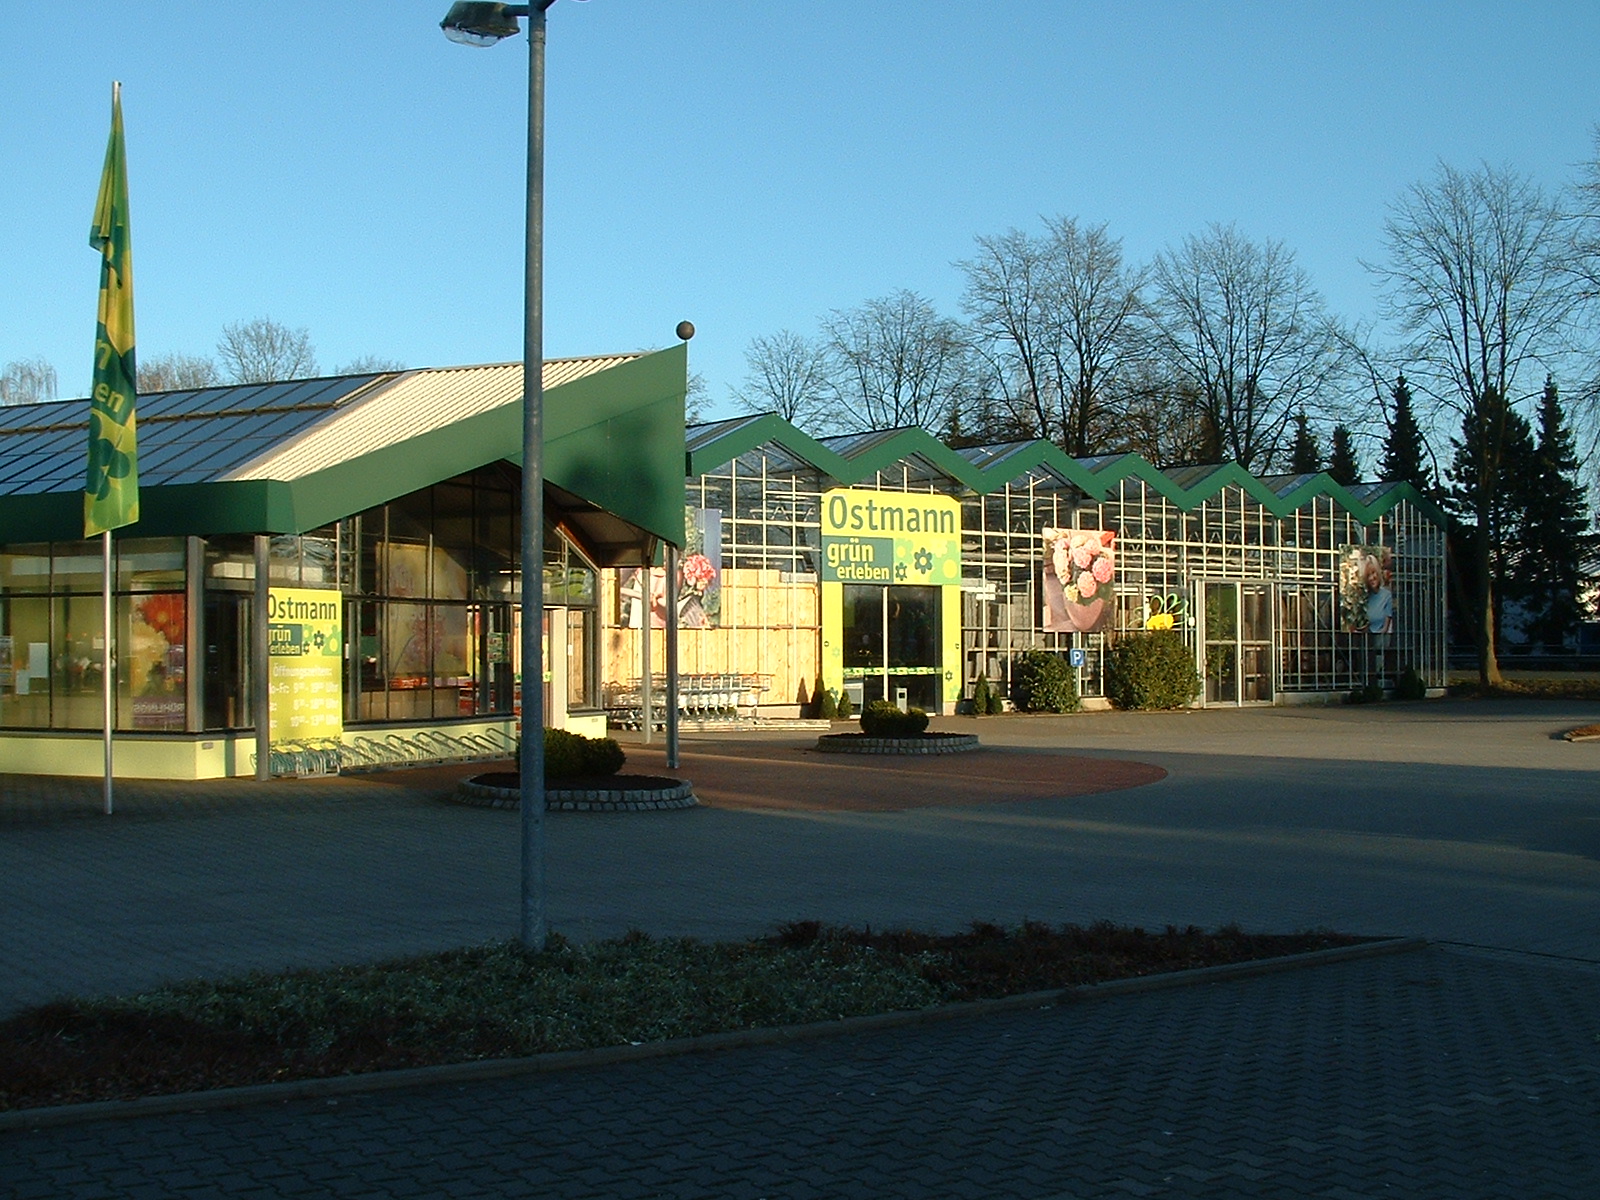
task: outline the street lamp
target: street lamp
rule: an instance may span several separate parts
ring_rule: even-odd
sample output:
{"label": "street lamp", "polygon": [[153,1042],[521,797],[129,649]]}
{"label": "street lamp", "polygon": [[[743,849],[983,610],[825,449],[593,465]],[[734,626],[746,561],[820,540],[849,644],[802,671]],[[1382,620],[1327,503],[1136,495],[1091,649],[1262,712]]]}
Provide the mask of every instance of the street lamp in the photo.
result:
{"label": "street lamp", "polygon": [[521,854],[521,943],[534,950],[543,950],[546,944],[544,815],[545,809],[543,667],[542,641],[543,601],[542,318],[544,70],[547,10],[555,0],[540,0],[528,5],[453,3],[440,26],[452,41],[483,47],[520,32],[520,18],[527,18],[530,53],[528,115],[524,344],[524,388],[521,509],[521,717],[520,800]]}

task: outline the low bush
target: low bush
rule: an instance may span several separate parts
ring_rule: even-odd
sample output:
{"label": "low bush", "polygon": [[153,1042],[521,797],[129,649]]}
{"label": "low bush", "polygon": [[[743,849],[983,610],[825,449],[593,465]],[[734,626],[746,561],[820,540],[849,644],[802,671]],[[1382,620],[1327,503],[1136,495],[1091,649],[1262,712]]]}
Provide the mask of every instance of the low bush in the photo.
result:
{"label": "low bush", "polygon": [[1396,698],[1402,700],[1420,700],[1426,698],[1427,686],[1425,681],[1417,670],[1411,666],[1407,666],[1399,678],[1396,689]]}
{"label": "low bush", "polygon": [[1364,685],[1359,685],[1350,692],[1347,697],[1347,703],[1356,704],[1376,703],[1384,700],[1384,692],[1382,686],[1376,683],[1369,683]]}
{"label": "low bush", "polygon": [[972,700],[972,711],[975,716],[989,715],[992,692],[989,683],[985,674],[979,674],[974,684]]}
{"label": "low bush", "polygon": [[1192,652],[1178,633],[1170,630],[1120,635],[1108,651],[1106,659],[1107,695],[1118,708],[1150,711],[1187,707],[1201,691],[1201,683]]}
{"label": "low bush", "polygon": [[[616,774],[625,763],[625,754],[617,742],[610,738],[591,738],[566,730],[546,728],[544,732],[545,769],[544,774],[546,781],[585,777],[602,777]],[[521,769],[521,743],[517,746],[516,763],[519,774]]]}
{"label": "low bush", "polygon": [[1080,707],[1074,674],[1061,655],[1039,648],[1034,648],[1022,652],[1012,660],[1012,700],[1018,709],[1025,712],[1063,713],[1075,711]]}
{"label": "low bush", "polygon": [[854,714],[854,705],[848,692],[841,690],[837,698],[836,707],[836,715],[839,720],[849,720]]}
{"label": "low bush", "polygon": [[819,676],[815,692],[817,717],[821,719],[830,720],[836,719],[838,715],[838,706],[835,694],[832,690],[825,687]]}
{"label": "low bush", "polygon": [[903,711],[887,700],[876,700],[870,702],[864,707],[859,722],[863,732],[869,736],[890,738],[917,737],[926,730],[929,720],[927,713],[922,709],[914,707]]}

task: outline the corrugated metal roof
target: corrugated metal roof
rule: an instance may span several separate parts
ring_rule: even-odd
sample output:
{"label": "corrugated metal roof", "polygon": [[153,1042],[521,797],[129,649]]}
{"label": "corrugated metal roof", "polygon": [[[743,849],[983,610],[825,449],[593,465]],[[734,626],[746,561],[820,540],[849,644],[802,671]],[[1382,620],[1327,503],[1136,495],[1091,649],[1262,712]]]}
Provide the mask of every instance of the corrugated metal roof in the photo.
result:
{"label": "corrugated metal roof", "polygon": [[[376,382],[391,376],[363,375],[151,393],[138,397],[139,472],[141,484],[151,486],[210,482],[224,478],[268,447],[323,419]],[[88,401],[79,399],[0,408],[0,494],[25,494],[82,489],[87,451]]]}
{"label": "corrugated metal roof", "polygon": [[[481,366],[422,370],[400,375],[391,386],[376,391],[310,427],[291,432],[291,441],[279,440],[224,476],[230,480],[269,479],[288,481],[379,448],[398,443],[522,399],[523,371],[521,362]],[[543,385],[546,390],[641,357],[637,354],[547,360],[543,365]]]}
{"label": "corrugated metal roof", "polygon": [[688,426],[685,439],[687,452],[692,453],[734,432],[762,421],[773,414],[753,414],[711,422],[699,423]]}

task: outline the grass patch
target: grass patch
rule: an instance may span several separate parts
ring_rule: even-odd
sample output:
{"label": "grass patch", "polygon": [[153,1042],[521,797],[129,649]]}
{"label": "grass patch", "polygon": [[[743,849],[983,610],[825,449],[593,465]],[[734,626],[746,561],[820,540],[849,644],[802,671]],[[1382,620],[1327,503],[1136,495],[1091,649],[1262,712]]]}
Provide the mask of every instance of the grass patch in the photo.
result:
{"label": "grass patch", "polygon": [[860,931],[801,921],[759,940],[714,943],[638,935],[578,946],[555,936],[542,954],[509,942],[368,966],[187,983],[114,999],[58,1002],[23,1012],[0,1024],[0,1110],[84,1102],[662,1040],[731,1030],[832,1020],[1303,952],[1361,940],[1324,932],[1283,935],[1246,934],[1231,926],[1210,933],[1194,927],[1153,932],[1107,924],[1053,927],[1032,923],[1011,930],[981,923],[958,935]]}

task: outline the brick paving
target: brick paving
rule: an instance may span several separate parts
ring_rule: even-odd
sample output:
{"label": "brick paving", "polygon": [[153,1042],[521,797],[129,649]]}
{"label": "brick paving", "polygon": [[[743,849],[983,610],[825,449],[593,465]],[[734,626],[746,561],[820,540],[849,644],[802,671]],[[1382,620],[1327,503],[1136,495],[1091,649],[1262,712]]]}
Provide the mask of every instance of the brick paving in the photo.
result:
{"label": "brick paving", "polygon": [[[1002,721],[977,727],[994,749],[982,778],[874,774],[870,806],[828,803],[800,742],[686,742],[684,775],[704,778],[707,805],[684,813],[550,819],[551,921],[582,937],[638,926],[659,933],[739,934],[797,917],[954,926],[970,919],[1128,920],[1412,934],[1503,950],[1438,945],[1424,952],[1025,1013],[509,1080],[0,1134],[0,1196],[757,1196],[1596,1197],[1600,1187],[1600,745],[1557,742],[1560,728],[1595,722],[1598,706],[1501,703]],[[162,976],[368,957],[507,935],[514,919],[515,817],[438,803],[450,773],[294,785],[130,788],[120,817],[76,816],[79,800],[41,781],[0,782],[0,1010],[55,992],[120,989]],[[1099,763],[1148,763],[1167,777],[1129,790],[1051,789],[1050,776],[1088,779]],[[787,775],[799,800],[760,801]],[[629,750],[645,773],[656,749]]]}
{"label": "brick paving", "polygon": [[1013,1197],[1046,1200],[1142,1197],[1282,1197],[1593,1198],[1600,1182],[1600,973],[1595,968],[1436,949],[1244,980],[804,1043],[703,1054],[533,1077],[13,1133],[0,1137],[0,1168],[16,1200],[136,1196],[301,1197]]}

